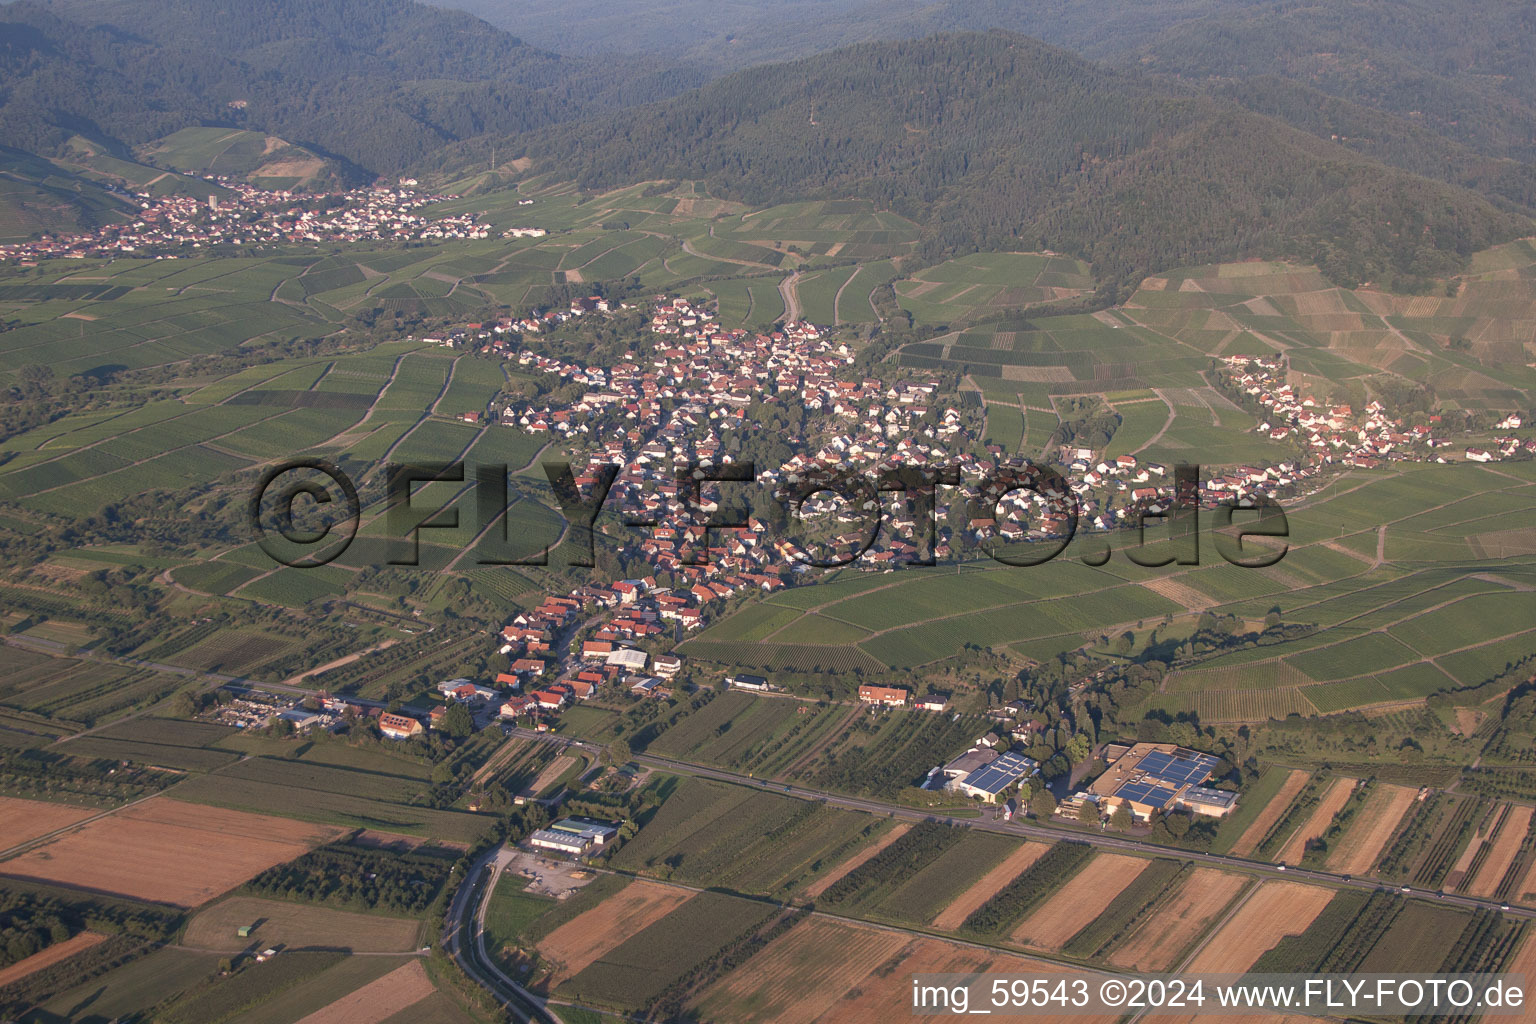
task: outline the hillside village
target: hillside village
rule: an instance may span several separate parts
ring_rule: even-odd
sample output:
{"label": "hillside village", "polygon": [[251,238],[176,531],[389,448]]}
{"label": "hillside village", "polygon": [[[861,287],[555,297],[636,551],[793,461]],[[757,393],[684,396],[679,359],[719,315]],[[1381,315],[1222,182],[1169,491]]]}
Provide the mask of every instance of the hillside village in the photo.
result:
{"label": "hillside village", "polygon": [[205,179],[218,189],[205,200],[191,195],[159,195],[146,191],[123,194],[139,210],[131,221],[104,224],[93,231],[43,236],[35,241],[0,244],[0,259],[80,258],[129,254],[171,259],[183,248],[196,250],[219,245],[276,245],[356,242],[365,240],[430,241],[485,239],[490,232],[473,213],[431,217],[429,207],[454,197],[417,190],[415,184],[379,185],[320,195],[280,189],[264,189],[236,179],[210,175]]}
{"label": "hillside village", "polygon": [[[655,348],[646,356],[633,350],[611,368],[537,352],[519,341],[552,332],[576,318],[631,310],[631,305],[593,295],[535,315],[466,325],[424,342],[468,348],[584,387],[574,402],[516,399],[492,411],[499,423],[555,439],[575,461],[575,484],[586,492],[609,467],[617,471],[605,507],[656,525],[625,534],[620,552],[629,566],[645,565],[644,575],[582,586],[517,615],[495,638],[509,668],[488,687],[462,679],[443,684],[444,699],[474,702],[492,717],[541,729],[563,710],[604,692],[628,692],[638,697],[671,698],[683,660],[668,650],[735,594],[779,591],[806,573],[805,554],[762,517],[751,515],[744,527],[705,528],[693,520],[679,493],[675,467],[686,463],[732,465],[764,428],[748,410],[772,407],[804,410],[799,435],[808,446],[777,465],[756,465],[757,485],[768,488],[820,471],[958,466],[965,481],[1029,462],[979,443],[977,416],[943,400],[939,381],[921,377],[888,380],[848,373],[856,353],[831,332],[797,320],[763,333],[721,327],[713,311],[681,299],[657,297],[645,320]],[[1369,467],[1404,459],[1444,461],[1451,443],[1429,421],[1408,425],[1375,400],[1358,413],[1347,405],[1324,405],[1289,382],[1283,358],[1225,358],[1225,384],[1264,412],[1263,433],[1297,445],[1298,455],[1271,465],[1203,468],[1198,499],[1203,506],[1255,496],[1292,499],[1318,489],[1331,466]],[[1173,494],[1172,470],[1164,464],[1067,445],[1048,457],[1066,473],[1071,494],[1014,490],[997,506],[1003,517],[973,515],[938,523],[936,558],[993,538],[1011,542],[1049,539],[1066,526],[1065,502],[1077,501],[1080,528],[1112,530],[1166,507]],[[852,564],[873,572],[914,560],[920,553],[912,511],[892,502],[874,543],[864,546],[863,520],[834,501],[812,499],[804,516],[831,523],[830,542],[862,551]],[[992,799],[1040,767],[1022,754],[967,782],[1005,751],[972,748],[965,772],[946,769],[936,777],[944,789]],[[943,712],[949,705],[943,695],[916,698],[905,689],[863,685],[858,699],[865,704]],[[1202,789],[1190,799],[1177,785],[1151,803],[1193,811],[1221,817],[1232,805]],[[1469,446],[1464,458],[1475,461],[1530,452],[1536,442],[1503,437],[1489,451]],[[409,737],[430,724],[399,715],[384,724],[385,736]],[[775,690],[764,678],[737,674],[725,682],[744,690]],[[714,512],[723,499],[703,491],[696,513]],[[963,507],[976,511],[977,488],[962,485]],[[1028,746],[1027,720],[1010,740]],[[1511,414],[1498,429],[1517,429],[1521,419]],[[1146,801],[1137,800],[1134,814],[1145,819]],[[480,410],[466,410],[464,419],[478,422]],[[1072,814],[1090,792],[1062,811]]]}

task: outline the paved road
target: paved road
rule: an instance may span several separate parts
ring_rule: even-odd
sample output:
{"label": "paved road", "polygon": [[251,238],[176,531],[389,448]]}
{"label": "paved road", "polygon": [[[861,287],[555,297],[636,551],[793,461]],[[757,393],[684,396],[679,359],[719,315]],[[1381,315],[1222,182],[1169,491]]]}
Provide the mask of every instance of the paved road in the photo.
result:
{"label": "paved road", "polygon": [[[1388,888],[1462,907],[1504,910],[1505,903],[1454,894],[1439,896],[1431,891],[1410,889],[1376,879],[1348,876],[1320,870],[1289,867],[1238,857],[1192,851],[1105,832],[1078,832],[1015,820],[1006,822],[992,816],[972,817],[952,815],[944,809],[926,810],[753,778],[739,773],[639,753],[631,759],[641,764],[678,774],[686,774],[775,791],[836,806],[916,821],[929,820],[1051,842],[1067,839],[1083,842],[1100,848],[1135,853],[1158,853],[1201,864],[1246,872],[1259,877],[1289,878],[1365,890]],[[513,729],[516,736],[597,753],[602,749],[597,745],[556,734]],[[1536,919],[1536,910],[1514,907],[1503,911],[1513,917]]]}
{"label": "paved road", "polygon": [[492,961],[485,948],[484,925],[490,896],[505,862],[501,857],[502,847],[495,847],[475,861],[451,902],[444,930],[444,948],[468,975],[510,1009],[519,1021],[543,1024],[564,1024],[547,1005],[545,1001],[529,992],[502,972]]}

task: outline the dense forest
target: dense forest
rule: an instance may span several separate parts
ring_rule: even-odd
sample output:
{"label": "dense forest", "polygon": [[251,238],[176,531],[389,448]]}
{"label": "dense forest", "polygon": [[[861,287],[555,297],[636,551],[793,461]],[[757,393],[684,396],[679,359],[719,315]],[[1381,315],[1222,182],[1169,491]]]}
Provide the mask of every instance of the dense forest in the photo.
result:
{"label": "dense forest", "polygon": [[579,0],[438,0],[446,6],[458,6],[562,53],[654,53],[726,70],[772,61],[791,60],[870,40],[913,38],[944,32],[1002,29],[1018,32],[1096,59],[1193,80],[1221,82],[1276,75],[1364,105],[1399,113],[1490,156],[1536,157],[1536,11],[1529,5],[1497,0],[1353,0],[1349,3],[1297,0],[829,0]]}
{"label": "dense forest", "polygon": [[9,145],[46,156],[55,155],[69,138],[78,134],[117,152],[195,124],[223,124],[266,131],[348,163],[359,177],[405,170],[445,143],[481,135],[514,133],[611,107],[663,97],[700,83],[703,75],[658,59],[609,62],[565,58],[539,49],[468,15],[397,0],[317,0],[300,4],[261,0],[231,8],[206,0],[62,0],[48,5],[24,0],[0,8],[0,135]]}
{"label": "dense forest", "polygon": [[1316,262],[1341,283],[1406,281],[1454,271],[1468,253],[1530,230],[1528,219],[1465,188],[1408,173],[1227,101],[1093,63],[1025,37],[995,32],[863,45],[797,62],[750,69],[649,108],[534,133],[525,144],[541,169],[571,173],[583,186],[604,187],[645,178],[702,178],[718,193],[758,205],[806,196],[860,195],[930,226],[926,249],[934,256],[972,249],[1055,249],[1090,260],[1103,281],[1120,286],[1150,269],[1257,255],[1290,256]]}

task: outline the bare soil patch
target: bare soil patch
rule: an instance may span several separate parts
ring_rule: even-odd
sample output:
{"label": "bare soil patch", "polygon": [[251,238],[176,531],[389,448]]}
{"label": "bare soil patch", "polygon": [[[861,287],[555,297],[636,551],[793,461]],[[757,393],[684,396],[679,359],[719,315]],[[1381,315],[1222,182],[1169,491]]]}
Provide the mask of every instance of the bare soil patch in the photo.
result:
{"label": "bare soil patch", "polygon": [[95,809],[8,797],[0,797],[0,849],[7,849],[47,834],[101,812]]}
{"label": "bare soil patch", "polygon": [[1144,588],[1183,606],[1190,611],[1202,611],[1214,606],[1218,603],[1215,599],[1186,584],[1173,579],[1165,577],[1142,583]]}
{"label": "bare soil patch", "polygon": [[860,981],[905,946],[908,938],[902,933],[814,917],[788,932],[706,991],[697,1003],[704,1019],[730,1019],[740,1024],[811,1024]]}
{"label": "bare soil patch", "polygon": [[[867,975],[842,992],[830,1008],[816,1020],[821,1024],[886,1024],[910,1013],[911,975],[915,973],[994,973],[1008,975],[1072,975],[1078,972],[1061,964],[1017,955],[999,954],[941,939],[927,937],[914,939]],[[1109,1022],[1117,1019],[1115,1015],[1080,1017],[1073,1020]]]}
{"label": "bare soil patch", "polygon": [[1069,366],[1033,366],[1005,365],[1001,368],[1003,378],[1007,381],[1044,383],[1061,382],[1072,382],[1077,379]]}
{"label": "bare soil patch", "polygon": [[419,961],[414,960],[299,1020],[298,1024],[376,1024],[433,995],[436,990]]}
{"label": "bare soil patch", "polygon": [[1235,856],[1248,857],[1284,814],[1309,779],[1308,772],[1292,769],[1278,792],[1233,846],[1231,853]]}
{"label": "bare soil patch", "polygon": [[1011,941],[1028,947],[1052,951],[1058,949],[1101,914],[1126,886],[1146,868],[1150,861],[1139,857],[1100,853],[1023,921],[1010,937]]}
{"label": "bare soil patch", "polygon": [[692,894],[687,890],[638,879],[598,906],[579,915],[550,933],[539,945],[539,952],[556,966],[547,986],[550,990],[588,966],[610,950],[668,914],[690,898]]}
{"label": "bare soil patch", "polygon": [[67,959],[106,940],[107,936],[99,933],[87,931],[78,934],[64,941],[55,943],[41,951],[0,970],[0,989],[20,981],[37,972]]}
{"label": "bare soil patch", "polygon": [[1189,973],[1240,973],[1248,969],[1259,957],[1286,936],[1302,933],[1333,897],[1333,890],[1292,881],[1266,881],[1217,932],[1206,946],[1197,954],[1187,969]]}
{"label": "bare soil patch", "polygon": [[191,907],[201,905],[267,868],[291,860],[315,846],[344,834],[347,830],[255,814],[181,802],[165,797],[155,797],[84,825],[0,864],[0,874],[52,882],[78,888]]}
{"label": "bare soil patch", "polygon": [[1332,782],[1308,820],[1283,846],[1277,858],[1279,862],[1293,864],[1299,863],[1309,841],[1321,837],[1348,800],[1358,782],[1354,778],[1340,777]]}
{"label": "bare soil patch", "polygon": [[1112,965],[1148,971],[1167,970],[1175,960],[1241,891],[1247,880],[1243,876],[1203,867],[1192,872],[1179,889],[1158,911],[1139,925],[1108,958]]}
{"label": "bare soil patch", "polygon": [[1511,806],[1500,833],[1467,890],[1473,896],[1486,899],[1493,897],[1501,881],[1513,862],[1528,831],[1534,808],[1526,806]]}
{"label": "bare soil patch", "polygon": [[1027,842],[1022,845],[999,864],[982,876],[936,916],[932,923],[935,928],[951,931],[960,927],[968,916],[1015,878],[1034,864],[1050,847],[1049,843]]}
{"label": "bare soil patch", "polygon": [[550,785],[575,763],[575,757],[571,755],[561,755],[555,759],[541,771],[537,778],[525,790],[523,795],[530,796],[537,795]]}
{"label": "bare soil patch", "polygon": [[1346,874],[1364,874],[1369,870],[1381,853],[1403,816],[1415,801],[1418,792],[1410,787],[1382,784],[1368,797],[1358,813],[1354,824],[1348,829],[1327,861],[1327,869]]}
{"label": "bare soil patch", "polygon": [[839,880],[872,858],[907,832],[912,826],[907,823],[902,823],[895,826],[879,840],[849,858],[820,879],[814,882],[804,890],[804,897],[814,900]]}

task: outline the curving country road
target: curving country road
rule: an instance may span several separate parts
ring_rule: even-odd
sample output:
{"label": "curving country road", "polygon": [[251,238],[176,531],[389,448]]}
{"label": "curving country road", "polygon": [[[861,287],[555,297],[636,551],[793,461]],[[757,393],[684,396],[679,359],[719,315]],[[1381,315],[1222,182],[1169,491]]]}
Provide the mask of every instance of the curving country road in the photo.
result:
{"label": "curving country road", "polygon": [[474,981],[489,991],[510,1010],[518,1021],[542,1024],[564,1024],[545,1001],[527,990],[503,973],[490,958],[485,946],[484,925],[491,894],[505,864],[501,847],[495,847],[476,860],[455,894],[446,917],[443,937],[444,949]]}

